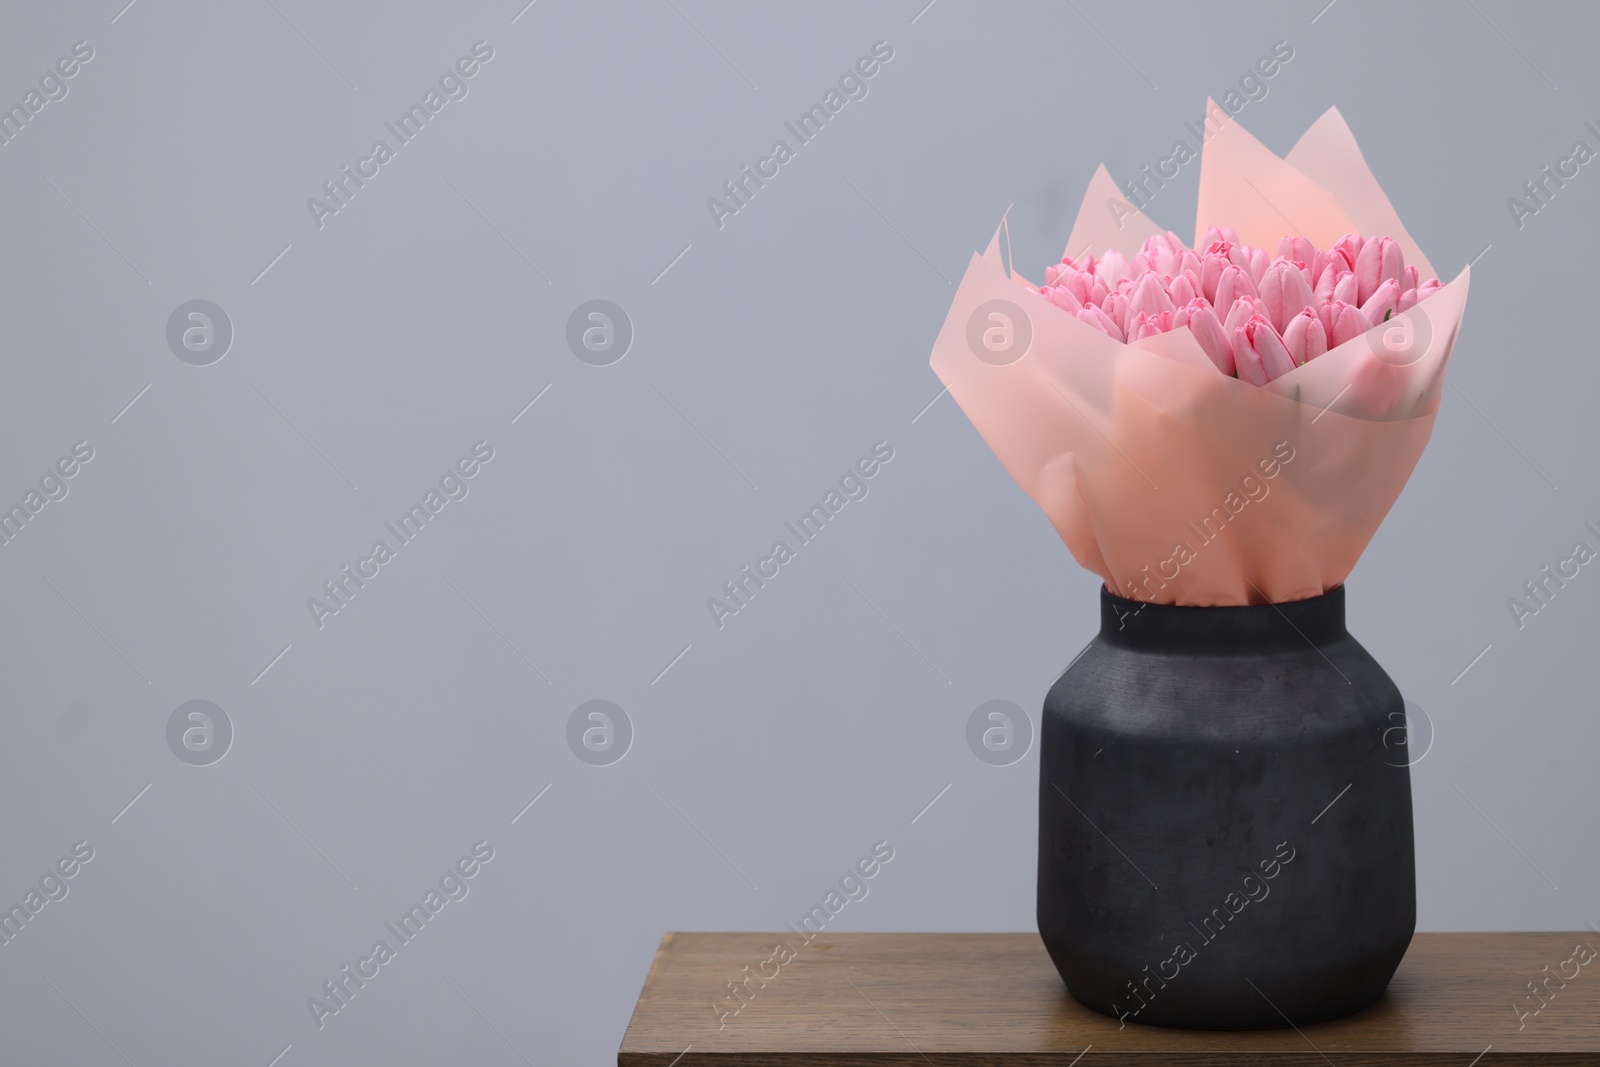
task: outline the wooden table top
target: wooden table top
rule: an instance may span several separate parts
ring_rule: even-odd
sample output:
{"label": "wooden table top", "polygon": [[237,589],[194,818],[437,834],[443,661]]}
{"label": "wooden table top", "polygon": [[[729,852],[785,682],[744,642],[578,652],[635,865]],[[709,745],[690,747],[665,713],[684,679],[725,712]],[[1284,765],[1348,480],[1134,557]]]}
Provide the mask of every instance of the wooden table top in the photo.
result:
{"label": "wooden table top", "polygon": [[[818,936],[807,946],[793,935],[750,933],[669,933],[663,938],[619,1051],[618,1067],[798,1067],[857,1064],[878,1067],[1069,1067],[1325,1067],[1410,1065],[1488,1067],[1506,1063],[1600,1067],[1600,937],[1593,933],[1418,933],[1383,1001],[1356,1016],[1297,1029],[1245,1032],[1170,1030],[1116,1022],[1072,1001],[1035,933],[846,933]],[[796,952],[785,963],[773,952],[781,935]],[[1543,1002],[1529,993],[1529,980],[1545,983]],[[741,982],[745,995],[736,1000],[727,983]]]}

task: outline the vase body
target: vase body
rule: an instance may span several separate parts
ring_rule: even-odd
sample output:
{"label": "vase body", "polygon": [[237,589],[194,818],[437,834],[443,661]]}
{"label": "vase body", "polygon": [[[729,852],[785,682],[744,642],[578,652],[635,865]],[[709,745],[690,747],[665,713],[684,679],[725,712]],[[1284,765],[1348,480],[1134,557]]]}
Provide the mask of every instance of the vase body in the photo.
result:
{"label": "vase body", "polygon": [[1278,605],[1206,608],[1142,604],[1101,591],[1102,630],[1048,692],[1042,721],[1037,918],[1040,934],[1071,995],[1087,1006],[1131,1023],[1206,1029],[1248,1029],[1301,1025],[1352,1013],[1380,998],[1410,942],[1415,922],[1414,852],[1404,704],[1394,682],[1345,629],[1343,586],[1317,598]]}

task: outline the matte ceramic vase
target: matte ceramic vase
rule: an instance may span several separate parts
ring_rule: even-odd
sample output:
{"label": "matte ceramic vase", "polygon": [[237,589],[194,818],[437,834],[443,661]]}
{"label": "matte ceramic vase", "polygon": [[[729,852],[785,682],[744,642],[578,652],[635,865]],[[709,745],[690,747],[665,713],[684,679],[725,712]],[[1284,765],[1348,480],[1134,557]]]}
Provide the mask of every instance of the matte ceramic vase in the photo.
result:
{"label": "matte ceramic vase", "polygon": [[1101,590],[1101,631],[1055,683],[1045,701],[1042,725],[1037,916],[1040,935],[1074,999],[1130,1023],[1205,1029],[1251,1029],[1302,1025],[1356,1012],[1380,998],[1410,943],[1415,921],[1414,850],[1404,703],[1393,681],[1345,629],[1343,586],[1320,597],[1277,605],[1207,608],[1142,604]]}

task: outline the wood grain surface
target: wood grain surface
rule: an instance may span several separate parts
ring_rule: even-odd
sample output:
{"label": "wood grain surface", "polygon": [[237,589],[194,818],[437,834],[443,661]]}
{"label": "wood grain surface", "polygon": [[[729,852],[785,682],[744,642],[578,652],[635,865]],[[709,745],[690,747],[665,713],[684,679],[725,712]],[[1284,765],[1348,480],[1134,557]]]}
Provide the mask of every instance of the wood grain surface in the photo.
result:
{"label": "wood grain surface", "polygon": [[[1311,1026],[1239,1033],[1170,1030],[1116,1022],[1072,1001],[1035,933],[866,933],[818,935],[806,946],[792,933],[669,933],[663,938],[619,1051],[618,1067],[806,1067],[812,1065],[895,1067],[1069,1067],[1312,1067],[1316,1065],[1487,1067],[1508,1063],[1600,1067],[1600,938],[1594,933],[1418,933],[1383,1001],[1354,1017]],[[772,962],[780,935],[795,951],[792,960]],[[1549,990],[1540,1001],[1529,992],[1530,980]],[[1578,945],[1590,946],[1587,964],[1574,957]],[[729,983],[743,983],[744,998],[734,999]]]}

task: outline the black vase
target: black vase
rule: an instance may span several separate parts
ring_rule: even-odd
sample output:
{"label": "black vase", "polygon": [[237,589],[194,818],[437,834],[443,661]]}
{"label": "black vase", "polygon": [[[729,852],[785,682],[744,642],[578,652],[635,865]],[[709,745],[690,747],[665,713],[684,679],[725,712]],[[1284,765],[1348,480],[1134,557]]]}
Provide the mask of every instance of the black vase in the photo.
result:
{"label": "black vase", "polygon": [[1410,943],[1415,921],[1414,850],[1404,703],[1394,683],[1345,628],[1343,586],[1320,597],[1273,606],[1185,607],[1144,604],[1101,591],[1101,631],[1054,684],[1045,701],[1042,727],[1037,918],[1041,937],[1072,996],[1088,1007],[1130,1022],[1201,1029],[1251,1029],[1301,1025],[1355,1012],[1380,998]]}

